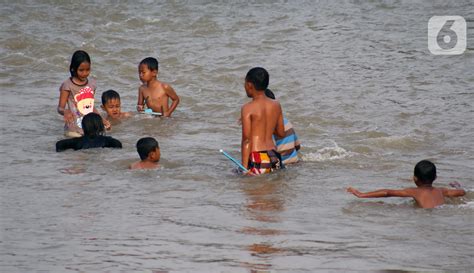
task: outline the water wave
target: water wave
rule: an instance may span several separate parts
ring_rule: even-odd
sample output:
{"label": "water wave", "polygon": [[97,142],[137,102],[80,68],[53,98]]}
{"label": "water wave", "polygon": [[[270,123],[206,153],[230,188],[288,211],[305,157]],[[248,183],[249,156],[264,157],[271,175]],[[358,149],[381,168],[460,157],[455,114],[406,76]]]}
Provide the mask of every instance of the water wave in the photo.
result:
{"label": "water wave", "polygon": [[331,161],[343,159],[348,157],[352,157],[353,153],[344,149],[345,148],[339,147],[334,141],[334,146],[330,147],[325,147],[320,149],[315,152],[305,154],[302,156],[302,160],[306,162],[318,162]]}

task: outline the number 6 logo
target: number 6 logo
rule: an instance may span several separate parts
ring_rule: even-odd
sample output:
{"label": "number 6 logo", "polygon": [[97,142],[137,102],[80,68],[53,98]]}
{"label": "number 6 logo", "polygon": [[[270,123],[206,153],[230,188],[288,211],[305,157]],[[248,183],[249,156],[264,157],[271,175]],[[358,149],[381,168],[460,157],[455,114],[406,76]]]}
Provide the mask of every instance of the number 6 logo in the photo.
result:
{"label": "number 6 logo", "polygon": [[431,53],[435,55],[458,55],[464,53],[467,45],[466,28],[466,22],[464,18],[460,16],[432,16],[428,22],[428,48]]}

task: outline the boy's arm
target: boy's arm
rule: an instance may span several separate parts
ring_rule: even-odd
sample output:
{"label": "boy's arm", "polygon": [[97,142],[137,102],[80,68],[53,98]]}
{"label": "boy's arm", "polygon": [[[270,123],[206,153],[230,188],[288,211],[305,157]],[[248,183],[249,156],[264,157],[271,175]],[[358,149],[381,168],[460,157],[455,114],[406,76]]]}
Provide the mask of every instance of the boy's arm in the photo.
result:
{"label": "boy's arm", "polygon": [[465,194],[465,190],[461,189],[452,189],[442,188],[443,195],[449,197],[455,197],[464,196]]}
{"label": "boy's arm", "polygon": [[347,191],[360,198],[369,198],[390,197],[413,197],[414,193],[412,189],[393,190],[387,189],[383,189],[364,193],[359,191],[358,190],[351,187],[350,186],[347,190]]}
{"label": "boy's arm", "polygon": [[136,107],[138,112],[140,112],[144,111],[144,107],[143,102],[144,104],[144,98],[142,90],[142,89],[141,85],[138,90],[138,96],[137,107]]}
{"label": "boy's arm", "polygon": [[169,98],[171,98],[172,102],[172,103],[169,109],[166,113],[163,113],[164,116],[169,118],[178,105],[180,101],[180,99],[179,97],[174,90],[170,85],[166,85],[164,89]]}
{"label": "boy's arm", "polygon": [[250,146],[251,126],[251,122],[250,115],[244,105],[241,110],[242,131],[241,152],[241,157],[242,165],[246,168],[248,169],[248,163],[250,152]]}

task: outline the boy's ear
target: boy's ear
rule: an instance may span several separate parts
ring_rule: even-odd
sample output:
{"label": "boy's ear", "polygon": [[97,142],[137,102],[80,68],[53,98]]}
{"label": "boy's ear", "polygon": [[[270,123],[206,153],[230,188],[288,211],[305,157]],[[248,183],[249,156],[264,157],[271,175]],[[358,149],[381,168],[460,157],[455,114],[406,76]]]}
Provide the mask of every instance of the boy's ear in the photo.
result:
{"label": "boy's ear", "polygon": [[418,178],[415,176],[413,176],[413,180],[416,184],[418,182]]}
{"label": "boy's ear", "polygon": [[104,105],[100,105],[101,109],[105,111],[105,109]]}

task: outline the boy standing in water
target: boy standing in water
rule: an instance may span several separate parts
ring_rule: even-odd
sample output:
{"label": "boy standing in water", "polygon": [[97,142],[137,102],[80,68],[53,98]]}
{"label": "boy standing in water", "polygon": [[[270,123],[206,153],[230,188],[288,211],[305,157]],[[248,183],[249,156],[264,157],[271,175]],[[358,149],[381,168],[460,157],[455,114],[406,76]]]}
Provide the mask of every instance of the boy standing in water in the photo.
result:
{"label": "boy standing in water", "polygon": [[383,189],[371,192],[363,193],[351,187],[347,188],[347,191],[360,198],[396,197],[412,197],[421,208],[433,208],[441,205],[445,203],[444,197],[456,197],[465,195],[465,191],[462,189],[457,189],[437,188],[432,186],[433,181],[436,179],[436,168],[434,164],[427,160],[423,160],[415,165],[413,180],[417,186],[416,188],[408,188],[397,190]]}
{"label": "boy standing in water", "polygon": [[272,137],[274,133],[281,138],[285,135],[282,111],[281,107],[278,101],[268,98],[265,93],[269,83],[269,74],[264,68],[258,67],[250,69],[246,76],[244,86],[247,96],[253,100],[242,106],[241,110],[242,132],[241,153],[243,166],[247,168],[251,173],[256,174],[270,173],[274,170],[279,169],[283,167],[280,154],[276,152],[275,144]]}
{"label": "boy standing in water", "polygon": [[[143,84],[139,88],[137,111],[144,111],[144,104],[154,112],[162,113],[163,116],[170,117],[173,112],[179,103],[180,99],[172,87],[165,83],[161,82],[157,79],[158,71],[158,62],[155,58],[149,57],[141,61],[138,68],[139,72],[139,77]],[[169,98],[173,102],[169,106]]]}

